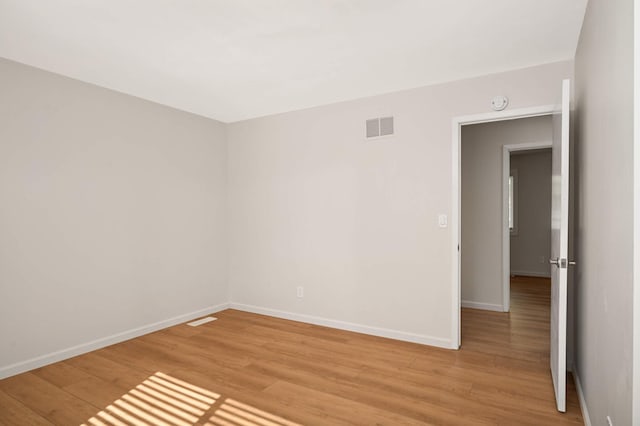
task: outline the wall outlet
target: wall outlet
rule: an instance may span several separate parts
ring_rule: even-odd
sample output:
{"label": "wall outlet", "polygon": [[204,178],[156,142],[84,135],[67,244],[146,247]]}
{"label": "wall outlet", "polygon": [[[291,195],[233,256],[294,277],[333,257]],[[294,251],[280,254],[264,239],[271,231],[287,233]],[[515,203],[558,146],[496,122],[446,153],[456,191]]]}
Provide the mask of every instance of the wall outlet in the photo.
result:
{"label": "wall outlet", "polygon": [[296,290],[297,297],[299,298],[303,298],[304,296],[304,288],[302,286],[298,286]]}
{"label": "wall outlet", "polygon": [[544,264],[546,259],[545,260],[545,256],[540,256],[539,258],[539,262],[540,264]]}
{"label": "wall outlet", "polygon": [[607,422],[607,426],[613,426],[613,423],[610,416],[607,416],[606,418]]}

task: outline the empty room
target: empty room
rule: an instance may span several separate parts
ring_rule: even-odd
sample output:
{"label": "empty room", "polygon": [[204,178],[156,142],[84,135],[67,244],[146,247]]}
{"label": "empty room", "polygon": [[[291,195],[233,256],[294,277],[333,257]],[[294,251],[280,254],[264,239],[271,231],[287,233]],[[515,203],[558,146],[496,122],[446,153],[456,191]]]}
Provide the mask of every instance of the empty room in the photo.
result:
{"label": "empty room", "polygon": [[0,0],[0,425],[175,426],[410,425],[640,425],[640,150],[638,140],[638,0],[504,0],[160,1]]}

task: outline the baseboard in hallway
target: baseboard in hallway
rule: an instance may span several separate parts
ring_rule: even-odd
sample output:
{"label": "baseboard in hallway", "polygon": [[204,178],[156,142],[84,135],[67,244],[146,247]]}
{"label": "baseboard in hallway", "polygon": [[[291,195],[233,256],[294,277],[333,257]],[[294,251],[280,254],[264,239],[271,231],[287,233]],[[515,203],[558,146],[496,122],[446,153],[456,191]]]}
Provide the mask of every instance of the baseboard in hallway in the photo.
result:
{"label": "baseboard in hallway", "polygon": [[550,278],[550,274],[549,273],[545,273],[528,271],[511,271],[510,275],[513,277],[514,276],[527,277],[533,277]]}

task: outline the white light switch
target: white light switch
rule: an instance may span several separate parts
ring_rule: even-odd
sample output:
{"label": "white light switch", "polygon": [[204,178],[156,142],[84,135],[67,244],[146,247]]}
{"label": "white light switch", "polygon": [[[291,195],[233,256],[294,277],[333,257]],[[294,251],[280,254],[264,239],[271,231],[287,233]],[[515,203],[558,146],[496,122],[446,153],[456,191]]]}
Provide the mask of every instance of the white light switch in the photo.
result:
{"label": "white light switch", "polygon": [[448,219],[446,214],[440,214],[438,217],[438,226],[441,228],[446,228],[448,225]]}

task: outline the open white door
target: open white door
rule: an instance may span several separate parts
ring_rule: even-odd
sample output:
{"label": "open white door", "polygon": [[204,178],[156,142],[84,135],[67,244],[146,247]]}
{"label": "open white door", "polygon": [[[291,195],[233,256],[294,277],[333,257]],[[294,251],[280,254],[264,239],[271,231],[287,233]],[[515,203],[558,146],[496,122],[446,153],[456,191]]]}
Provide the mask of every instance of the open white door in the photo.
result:
{"label": "open white door", "polygon": [[562,85],[562,95],[561,108],[553,115],[552,156],[552,200],[551,223],[551,305],[550,356],[551,370],[556,398],[557,409],[562,412],[566,412],[566,356],[567,301],[568,236],[569,222],[569,127],[570,105],[570,80],[563,80]]}

